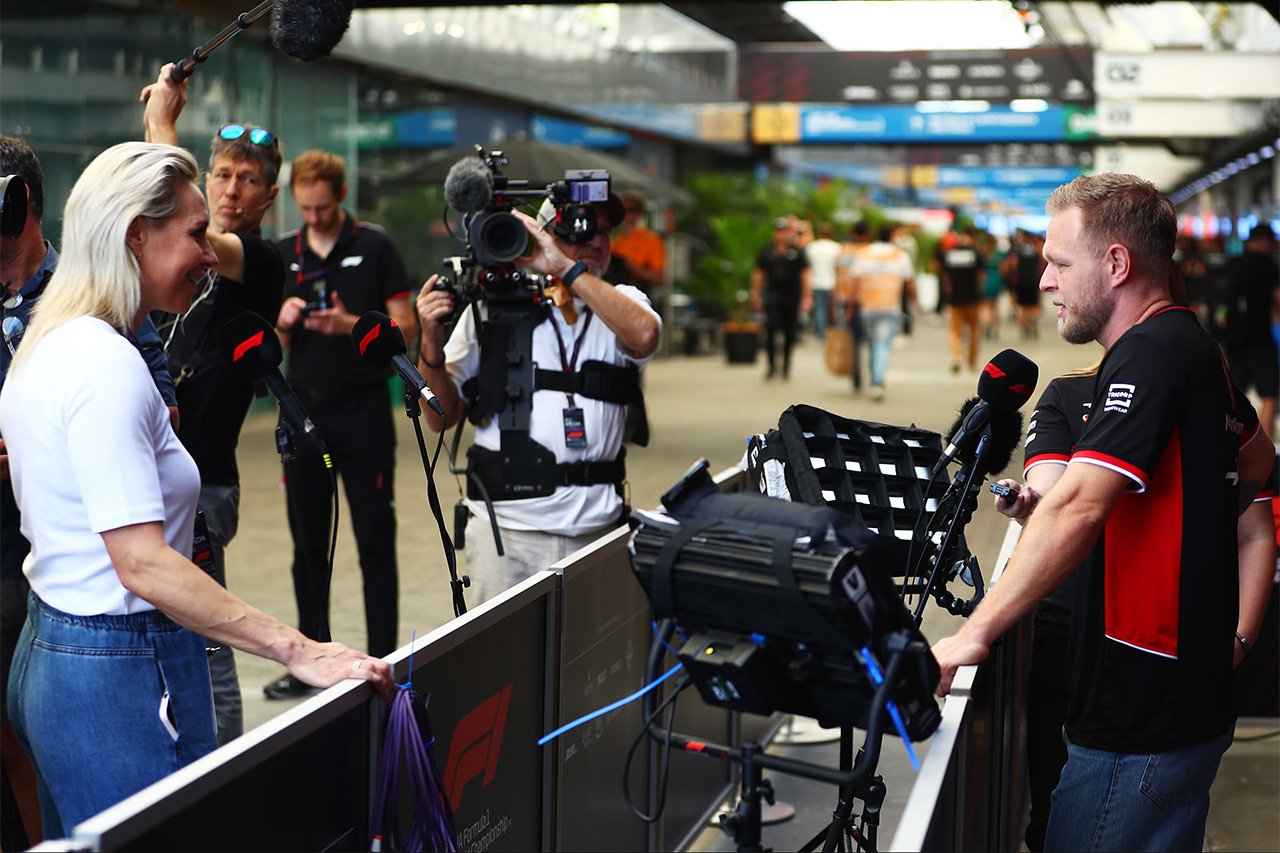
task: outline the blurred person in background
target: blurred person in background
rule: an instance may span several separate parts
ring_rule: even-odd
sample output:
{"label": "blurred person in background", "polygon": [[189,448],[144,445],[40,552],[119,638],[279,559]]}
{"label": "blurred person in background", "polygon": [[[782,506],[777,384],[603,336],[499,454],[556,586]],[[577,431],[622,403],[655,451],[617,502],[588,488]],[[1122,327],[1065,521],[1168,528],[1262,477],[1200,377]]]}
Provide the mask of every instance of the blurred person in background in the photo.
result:
{"label": "blurred person in background", "polygon": [[621,193],[625,218],[612,235],[610,267],[607,274],[610,281],[626,282],[637,287],[648,296],[652,305],[661,313],[665,300],[663,289],[665,284],[666,258],[665,246],[662,236],[645,225],[645,203],[643,194],[635,191]]}
{"label": "blurred person in background", "polygon": [[[780,217],[775,220],[773,239],[760,253],[751,279],[752,309],[765,314],[765,340],[768,365],[766,379],[773,379],[780,375],[783,380],[789,379],[792,353],[797,337],[800,313],[810,310],[812,303],[809,265],[802,249],[796,245],[792,218]],[[781,352],[777,345],[781,336]]]}
{"label": "blurred person in background", "polygon": [[836,282],[838,260],[843,250],[842,245],[833,239],[834,230],[831,224],[823,222],[818,229],[819,237],[803,248],[810,267],[810,282],[813,293],[813,332],[819,337],[825,337],[830,320]]}
{"label": "blurred person in background", "polygon": [[972,225],[952,232],[952,238],[938,247],[936,259],[940,282],[940,290],[947,307],[952,373],[958,373],[963,362],[971,371],[978,369],[978,354],[980,334],[979,319],[985,273],[983,260]]}
{"label": "blurred person in background", "polygon": [[892,226],[887,224],[880,227],[876,240],[862,249],[855,258],[852,270],[854,285],[854,301],[859,308],[869,341],[871,395],[873,400],[882,400],[885,392],[885,379],[893,342],[900,328],[903,300],[914,303],[914,269],[908,255],[891,242]]}

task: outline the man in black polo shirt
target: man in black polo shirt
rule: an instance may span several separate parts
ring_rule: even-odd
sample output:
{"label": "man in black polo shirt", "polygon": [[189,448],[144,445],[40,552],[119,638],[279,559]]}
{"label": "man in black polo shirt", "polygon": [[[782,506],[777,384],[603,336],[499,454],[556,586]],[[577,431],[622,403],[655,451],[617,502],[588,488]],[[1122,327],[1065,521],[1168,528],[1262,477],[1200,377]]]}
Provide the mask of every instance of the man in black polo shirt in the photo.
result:
{"label": "man in black polo shirt", "polygon": [[794,231],[791,219],[781,216],[775,220],[773,241],[760,252],[751,280],[753,310],[765,312],[765,341],[768,364],[767,379],[773,379],[778,373],[775,345],[777,336],[782,334],[781,375],[784,380],[789,378],[792,352],[796,340],[800,312],[810,310],[812,306],[809,264],[804,252],[793,243]]}
{"label": "man in black polo shirt", "polygon": [[[280,305],[283,264],[274,244],[260,236],[261,222],[278,194],[277,179],[282,162],[281,144],[270,131],[250,124],[233,123],[224,125],[213,139],[205,187],[210,215],[210,238],[219,254],[219,265],[206,291],[199,293],[187,314],[166,318],[166,356],[181,415],[178,437],[197,464],[201,479],[199,506],[207,530],[210,555],[206,569],[221,585],[226,585],[225,549],[237,531],[240,489],[236,453],[238,439],[253,396],[252,384],[230,370],[219,350],[217,331],[231,318],[246,310],[270,319],[276,316]],[[219,646],[209,657],[219,742],[224,744],[243,733],[242,699],[231,647]],[[168,65],[144,92],[146,140],[179,145],[176,123],[186,103],[186,85],[172,82]]]}
{"label": "man in black polo shirt", "polygon": [[1236,522],[1268,474],[1273,453],[1264,432],[1245,427],[1256,419],[1246,399],[1236,393],[1219,352],[1188,308],[1172,304],[1167,285],[1177,223],[1173,207],[1153,185],[1132,176],[1107,174],[1080,178],[1054,192],[1046,208],[1052,216],[1044,249],[1047,268],[1041,284],[1056,306],[1060,333],[1070,343],[1097,341],[1108,350],[1096,381],[1089,419],[1064,474],[1033,513],[1002,577],[960,632],[933,647],[943,673],[938,692],[947,693],[958,666],[981,662],[994,641],[1067,578],[1101,534],[1103,563],[1083,576],[1072,654],[1073,697],[1065,725],[1069,758],[1054,796],[1045,850],[1201,849],[1210,786],[1233,731],[1230,681],[1236,647],[1251,641],[1236,634],[1240,591],[1254,597],[1261,585],[1239,583]]}
{"label": "man in black polo shirt", "polygon": [[[313,149],[292,160],[290,185],[305,224],[300,230],[282,236],[277,245],[286,262],[285,295],[276,324],[283,345],[291,352],[287,377],[327,446],[348,498],[362,574],[369,654],[387,656],[397,645],[398,582],[395,543],[394,481],[395,437],[388,381],[392,368],[358,358],[350,333],[360,315],[375,310],[389,314],[411,341],[417,333],[408,277],[401,257],[383,228],[356,220],[341,208],[347,191],[343,158]],[[328,558],[333,500],[329,472],[315,454],[301,456],[285,469],[288,512],[294,543],[293,577],[302,633],[312,638],[327,639],[330,568]],[[286,698],[307,693],[307,687],[287,674],[264,689],[268,698]]]}

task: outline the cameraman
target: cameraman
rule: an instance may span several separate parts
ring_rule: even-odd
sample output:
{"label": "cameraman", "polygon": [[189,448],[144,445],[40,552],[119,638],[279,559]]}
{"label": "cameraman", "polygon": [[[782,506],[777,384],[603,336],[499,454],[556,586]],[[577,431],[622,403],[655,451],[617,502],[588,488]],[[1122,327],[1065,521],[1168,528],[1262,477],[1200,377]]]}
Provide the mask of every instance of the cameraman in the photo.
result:
{"label": "cameraman", "polygon": [[[638,371],[658,349],[662,322],[645,295],[636,286],[612,284],[601,278],[610,261],[610,233],[626,216],[619,198],[611,192],[606,203],[595,203],[596,233],[584,241],[570,242],[567,234],[548,233],[532,217],[515,212],[533,239],[533,253],[524,263],[539,273],[556,276],[571,298],[572,310],[550,309],[532,333],[532,358],[539,365],[572,372],[591,359]],[[475,603],[483,602],[591,542],[622,519],[622,475],[616,482],[561,486],[545,497],[497,499],[493,505],[506,556],[498,556],[484,503],[468,500],[472,515],[466,530],[466,551]],[[569,462],[610,463],[621,458],[625,405],[549,390],[534,392],[528,437],[554,454],[558,466]],[[446,345],[443,324],[454,311],[454,293],[434,288],[439,276],[431,276],[416,299],[421,331],[420,368],[444,407],[446,424],[453,426],[477,401],[462,392],[463,384],[479,374],[481,355],[474,312],[461,314]],[[481,453],[499,450],[501,434],[495,417],[477,423],[475,444]],[[549,223],[555,214],[548,202],[539,218]],[[438,417],[428,413],[433,430],[444,428]]]}

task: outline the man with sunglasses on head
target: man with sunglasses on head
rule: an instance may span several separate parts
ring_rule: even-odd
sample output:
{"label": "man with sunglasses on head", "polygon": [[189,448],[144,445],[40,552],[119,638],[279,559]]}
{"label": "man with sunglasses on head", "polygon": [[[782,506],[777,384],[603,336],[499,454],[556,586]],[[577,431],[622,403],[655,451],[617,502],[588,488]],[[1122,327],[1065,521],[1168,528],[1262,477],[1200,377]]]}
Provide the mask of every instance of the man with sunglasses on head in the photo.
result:
{"label": "man with sunglasses on head", "polygon": [[[177,436],[195,460],[202,479],[198,508],[207,526],[208,560],[200,564],[222,585],[226,585],[225,549],[237,531],[240,488],[236,456],[237,441],[254,394],[252,384],[231,370],[219,352],[217,331],[230,319],[247,310],[269,319],[276,317],[282,297],[283,262],[273,242],[260,236],[262,219],[278,195],[277,178],[283,161],[280,143],[269,130],[246,123],[224,124],[212,139],[210,164],[205,183],[210,222],[207,235],[220,260],[204,292],[198,294],[186,315],[166,317],[166,354],[183,416]],[[176,123],[186,103],[186,82],[173,84],[166,65],[155,82],[142,91],[146,140],[179,145]],[[242,701],[232,650],[223,645],[209,655],[219,742],[224,744],[243,733]]]}

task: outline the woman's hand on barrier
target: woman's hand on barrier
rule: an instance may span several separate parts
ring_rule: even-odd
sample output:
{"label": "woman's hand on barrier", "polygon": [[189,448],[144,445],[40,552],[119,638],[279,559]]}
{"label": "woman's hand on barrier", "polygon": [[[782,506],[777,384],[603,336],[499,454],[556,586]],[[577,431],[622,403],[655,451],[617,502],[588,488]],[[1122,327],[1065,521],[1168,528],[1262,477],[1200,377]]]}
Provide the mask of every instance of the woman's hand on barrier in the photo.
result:
{"label": "woman's hand on barrier", "polygon": [[393,684],[390,666],[384,661],[353,650],[340,643],[308,641],[302,645],[288,662],[287,667],[290,673],[300,680],[315,687],[325,688],[350,678],[362,679],[369,682],[384,699],[391,699]]}

